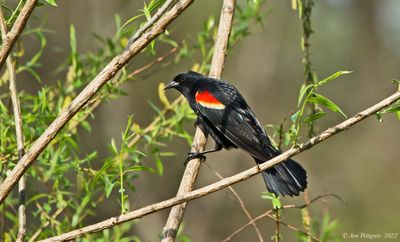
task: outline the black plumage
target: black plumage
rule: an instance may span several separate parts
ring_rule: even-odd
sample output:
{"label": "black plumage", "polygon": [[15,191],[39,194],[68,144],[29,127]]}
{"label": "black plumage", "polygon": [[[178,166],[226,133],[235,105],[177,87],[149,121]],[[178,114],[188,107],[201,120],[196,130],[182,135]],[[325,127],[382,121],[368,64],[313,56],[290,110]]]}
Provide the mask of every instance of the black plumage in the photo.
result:
{"label": "black plumage", "polygon": [[[166,89],[170,88],[174,88],[183,94],[191,107],[197,115],[196,125],[211,136],[216,141],[216,148],[200,153],[190,154],[189,159],[196,157],[201,157],[205,154],[223,149],[238,148],[242,149],[251,155],[255,160],[258,165],[280,154],[280,152],[272,146],[268,137],[245,100],[235,87],[224,81],[206,77],[196,72],[188,71],[190,72],[181,73],[174,77],[173,81],[166,86]],[[296,196],[307,187],[307,181],[306,172],[301,165],[293,160],[289,159],[276,165],[262,173],[268,191],[272,192],[279,196]]]}

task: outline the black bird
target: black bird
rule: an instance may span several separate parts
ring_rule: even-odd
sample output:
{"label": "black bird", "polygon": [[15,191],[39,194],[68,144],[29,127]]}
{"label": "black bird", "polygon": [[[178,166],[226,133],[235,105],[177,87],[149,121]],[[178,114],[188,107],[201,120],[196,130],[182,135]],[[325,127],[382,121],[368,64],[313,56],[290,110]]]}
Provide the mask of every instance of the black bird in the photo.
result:
{"label": "black bird", "polygon": [[[201,158],[205,159],[204,154],[218,151],[222,149],[239,148],[243,149],[253,157],[258,165],[280,154],[278,150],[272,146],[268,137],[245,100],[235,87],[224,81],[206,77],[193,71],[189,71],[175,76],[172,82],[167,85],[165,89],[173,88],[182,93],[197,116],[196,125],[215,140],[216,148],[199,153],[189,153],[188,161],[194,158]],[[307,179],[306,172],[301,165],[293,160],[289,159],[272,167],[262,173],[265,182],[268,190],[278,196],[296,196],[307,187]]]}

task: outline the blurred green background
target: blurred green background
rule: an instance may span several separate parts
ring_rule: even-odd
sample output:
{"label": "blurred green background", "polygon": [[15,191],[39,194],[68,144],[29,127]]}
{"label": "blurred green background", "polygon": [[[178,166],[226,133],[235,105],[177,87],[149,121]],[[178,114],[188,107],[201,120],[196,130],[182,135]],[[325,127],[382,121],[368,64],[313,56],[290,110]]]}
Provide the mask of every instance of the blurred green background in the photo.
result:
{"label": "blurred green background", "polygon": [[[308,171],[309,193],[310,198],[327,193],[337,193],[346,203],[341,203],[328,197],[326,202],[319,201],[310,207],[311,215],[319,219],[328,209],[332,218],[339,220],[340,227],[337,232],[382,234],[386,232],[398,232],[400,240],[400,213],[399,170],[400,124],[394,115],[386,115],[381,123],[372,117],[310,150],[295,157]],[[311,60],[319,77],[325,77],[339,70],[350,70],[355,72],[330,83],[328,87],[322,88],[321,92],[337,103],[348,116],[352,115],[393,93],[397,89],[390,81],[400,76],[400,2],[395,0],[316,0],[312,17]],[[263,26],[257,25],[252,26],[250,35],[238,44],[228,55],[222,79],[230,81],[241,91],[262,124],[279,124],[283,118],[296,108],[298,92],[304,80],[302,60],[303,53],[300,47],[301,25],[297,11],[292,10],[290,1],[270,0],[264,10],[270,13],[263,19]],[[69,24],[75,24],[78,43],[78,51],[85,52],[96,49],[93,33],[103,36],[112,36],[115,32],[114,14],[119,14],[125,21],[142,7],[143,1],[116,0],[112,1],[85,0],[59,1],[59,8],[38,8],[35,21],[40,22],[46,16],[46,26],[55,32],[48,34],[48,46],[42,59],[43,67],[39,70],[45,82],[54,83],[56,76],[53,72],[69,54]],[[107,145],[112,137],[120,141],[120,134],[125,127],[128,114],[133,114],[136,122],[143,126],[147,125],[155,115],[147,101],[158,103],[157,87],[160,82],[167,82],[178,72],[189,70],[193,63],[187,60],[179,64],[157,69],[125,85],[124,89],[128,95],[101,105],[95,113],[91,133],[81,130],[80,146],[83,152],[99,151],[99,162],[107,153]],[[184,220],[185,227],[184,232],[194,241],[220,241],[249,220],[225,190],[189,203]],[[172,197],[176,194],[184,168],[183,163],[186,155],[190,148],[184,140],[175,140],[169,144],[169,150],[180,154],[164,160],[165,171],[163,177],[153,174],[143,173],[135,183],[137,191],[129,195],[131,210]],[[197,1],[175,22],[168,29],[172,37],[178,41],[196,34],[202,28],[202,24],[211,13],[218,18],[222,1]],[[207,162],[224,176],[229,176],[254,165],[252,158],[241,151],[223,151],[208,156]],[[271,208],[270,203],[260,198],[260,193],[266,189],[260,176],[235,185],[253,217]],[[169,209],[141,219],[133,228],[132,233],[136,234],[144,241],[157,241],[167,218]],[[98,217],[88,220],[87,224],[117,215],[120,211],[116,193],[97,209]],[[212,171],[202,166],[196,187],[201,187],[217,180]],[[288,210],[283,212],[283,220],[302,228],[300,210]],[[320,131],[341,121],[343,117],[335,113],[331,113],[317,123]],[[267,242],[273,234],[275,223],[267,218],[258,223]],[[35,93],[41,86],[30,78],[22,78],[18,88]],[[250,226],[232,241],[256,241],[256,235]],[[134,58],[130,65],[139,67],[151,61],[151,56],[141,54]],[[282,231],[285,241],[294,241],[293,232],[282,226]],[[301,198],[282,198],[284,204],[301,204],[305,201]],[[177,92],[167,93],[171,99],[178,96]],[[194,130],[192,125],[188,124],[189,130]],[[32,47],[38,44],[32,41]]]}

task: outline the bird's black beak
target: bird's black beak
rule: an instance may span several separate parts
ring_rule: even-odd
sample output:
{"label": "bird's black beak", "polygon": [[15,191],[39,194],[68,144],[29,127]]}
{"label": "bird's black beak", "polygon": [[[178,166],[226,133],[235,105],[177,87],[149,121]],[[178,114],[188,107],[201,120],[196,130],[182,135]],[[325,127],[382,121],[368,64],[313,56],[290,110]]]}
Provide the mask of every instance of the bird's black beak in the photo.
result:
{"label": "bird's black beak", "polygon": [[179,84],[177,82],[173,81],[171,82],[164,87],[164,90],[177,87]]}

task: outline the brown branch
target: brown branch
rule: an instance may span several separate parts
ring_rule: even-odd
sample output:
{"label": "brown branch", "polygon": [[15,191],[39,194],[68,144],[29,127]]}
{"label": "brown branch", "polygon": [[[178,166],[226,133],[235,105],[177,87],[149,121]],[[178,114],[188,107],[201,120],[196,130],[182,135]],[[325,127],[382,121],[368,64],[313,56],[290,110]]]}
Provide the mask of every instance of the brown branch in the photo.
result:
{"label": "brown branch", "polygon": [[[247,209],[243,201],[239,195],[236,191],[232,186],[229,186],[228,188],[234,196],[237,202],[238,202],[241,209],[246,215],[250,221],[252,226],[254,227],[256,233],[259,240],[259,241],[263,242],[263,239],[260,231],[253,219],[250,213]],[[210,165],[206,163],[205,162],[205,166],[209,168],[220,180],[224,179],[224,177],[220,174]]]}
{"label": "brown branch", "polygon": [[[258,216],[252,220],[235,231],[225,239],[222,241],[225,242],[230,241],[231,239],[249,226],[253,223],[265,217],[269,217],[273,219],[276,222],[280,224],[284,225],[293,230],[297,232],[300,232],[306,235],[316,241],[320,241],[320,240],[312,235],[308,232],[303,231],[278,219],[272,215],[271,214],[274,210],[271,209]],[[320,199],[327,197],[332,197],[332,196],[336,198],[340,201],[343,202],[343,201],[338,195],[334,194],[323,194],[325,195],[320,195],[302,205],[286,205],[281,208],[282,209],[290,209],[292,208],[303,209],[309,206],[313,203]]]}
{"label": "brown branch", "polygon": [[[12,102],[15,125],[16,137],[18,153],[18,158],[21,159],[24,154],[24,138],[22,124],[22,117],[21,113],[20,104],[17,93],[16,81],[15,68],[12,62],[12,56],[7,56],[6,63],[9,75],[9,84],[10,94]],[[17,241],[24,241],[26,233],[26,223],[25,200],[25,191],[26,183],[25,178],[23,175],[19,181],[18,188],[19,201],[18,214],[18,224],[19,228],[18,230]],[[0,25],[2,40],[4,44],[7,37],[7,28],[2,9],[0,8]]]}
{"label": "brown branch", "polygon": [[328,129],[304,143],[290,149],[280,155],[261,164],[222,180],[187,193],[182,194],[174,198],[168,199],[127,213],[119,216],[108,219],[98,223],[94,224],[47,239],[42,241],[61,241],[74,239],[82,236],[86,234],[104,230],[115,226],[159,211],[197,198],[202,197],[227,187],[231,185],[245,180],[277,164],[286,160],[291,157],[311,148],[317,144],[343,131],[348,129],[354,125],[379,111],[389,106],[400,99],[400,91],[397,92],[383,100],[337,125]]}
{"label": "brown branch", "polygon": [[[234,11],[236,3],[236,0],[223,0],[217,37],[214,47],[214,51],[209,76],[216,78],[220,78],[222,72],[227,51],[227,47],[232,26]],[[174,241],[185,212],[186,206],[186,202],[172,208],[162,233],[162,242],[170,242]],[[193,159],[188,162],[181,181],[177,194],[177,196],[192,191],[199,171],[201,162],[200,159]],[[200,128],[196,128],[193,142],[191,152],[202,152],[206,146],[207,138]]]}
{"label": "brown branch", "polygon": [[16,41],[21,34],[24,29],[27,22],[38,0],[27,0],[21,11],[18,16],[11,30],[8,32],[6,37],[3,41],[0,51],[0,70],[1,72],[2,68]]}
{"label": "brown branch", "polygon": [[163,15],[155,25],[150,29],[124,50],[112,60],[81,92],[58,116],[43,133],[32,145],[28,151],[22,158],[0,186],[0,203],[2,203],[13,187],[24,173],[39,155],[63,127],[79,110],[83,108],[90,98],[92,98],[103,85],[116,75],[116,73],[153,40],[159,35],[164,32],[165,28],[185,10],[194,0],[179,0],[174,7]]}

